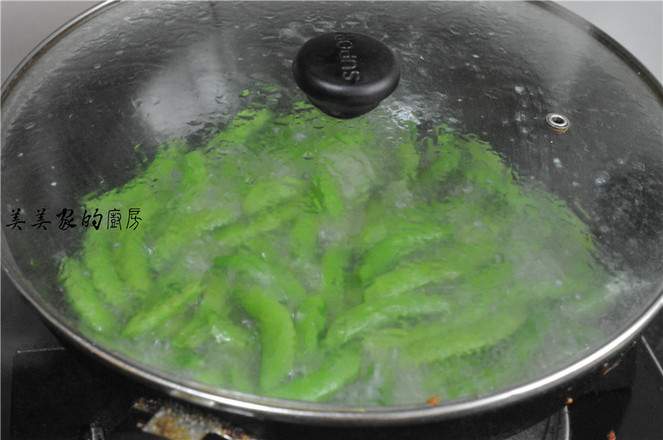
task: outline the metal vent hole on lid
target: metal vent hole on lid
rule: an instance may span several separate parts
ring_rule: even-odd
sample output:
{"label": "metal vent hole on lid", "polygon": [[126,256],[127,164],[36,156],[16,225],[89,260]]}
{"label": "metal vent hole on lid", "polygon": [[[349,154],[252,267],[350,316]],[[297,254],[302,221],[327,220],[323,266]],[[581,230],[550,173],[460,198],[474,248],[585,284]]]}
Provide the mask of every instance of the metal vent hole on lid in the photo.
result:
{"label": "metal vent hole on lid", "polygon": [[562,114],[556,113],[549,113],[546,117],[546,122],[551,129],[557,132],[562,133],[567,132],[570,126],[570,122],[568,118]]}

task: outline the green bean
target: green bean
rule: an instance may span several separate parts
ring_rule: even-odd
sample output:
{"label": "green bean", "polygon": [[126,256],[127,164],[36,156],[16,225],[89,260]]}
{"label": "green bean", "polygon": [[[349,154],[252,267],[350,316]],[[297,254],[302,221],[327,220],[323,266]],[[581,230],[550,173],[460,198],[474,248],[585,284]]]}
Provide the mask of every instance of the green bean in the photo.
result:
{"label": "green bean", "polygon": [[223,315],[227,315],[229,311],[229,306],[228,301],[230,293],[230,284],[226,271],[218,270],[214,268],[210,268],[206,273],[203,280],[202,289],[204,294],[199,303],[198,310],[202,312],[211,311]]}
{"label": "green bean", "polygon": [[360,376],[361,364],[361,354],[354,346],[339,351],[330,356],[320,368],[305,375],[298,377],[283,385],[272,389],[267,393],[271,396],[287,399],[321,402],[328,399],[333,395],[356,380]]}
{"label": "green bean", "polygon": [[449,312],[449,304],[445,298],[433,295],[411,295],[402,297],[387,297],[374,301],[361,304],[350,309],[335,320],[330,326],[324,341],[325,346],[330,349],[338,347],[358,336],[368,331],[394,323],[400,319],[415,318],[431,315],[436,315]]}
{"label": "green bean", "polygon": [[538,318],[528,318],[514,334],[488,350],[483,350],[460,356],[453,356],[429,365],[422,369],[425,374],[423,382],[425,387],[432,395],[438,393],[447,398],[453,398],[474,395],[492,390],[507,383],[511,383],[522,380],[524,370],[533,357],[537,357],[536,350],[546,350],[541,344],[540,336],[542,331],[548,326],[548,319],[545,315],[545,310],[539,310],[531,313]]}
{"label": "green bean", "polygon": [[371,248],[377,243],[385,239],[393,227],[390,221],[392,218],[388,215],[385,206],[379,201],[375,199],[369,201],[366,210],[363,227],[359,234],[359,249],[366,251]]}
{"label": "green bean", "polygon": [[206,237],[207,231],[229,225],[238,220],[240,215],[239,208],[239,202],[232,197],[223,195],[218,197],[215,202],[216,206],[207,206],[197,211],[190,211],[190,206],[175,208],[188,213],[176,221],[169,221],[156,218],[152,230],[157,230],[152,233],[150,239],[146,238],[146,247],[150,247],[151,253],[149,260],[151,268],[158,272],[165,270],[172,262],[180,259],[183,250],[194,241]]}
{"label": "green bean", "polygon": [[365,289],[365,301],[371,301],[390,296],[397,296],[427,285],[455,279],[460,275],[460,268],[456,269],[453,264],[446,264],[445,262],[431,261],[423,261],[419,262],[401,264],[391,271],[378,276],[372,284]]}
{"label": "green bean", "polygon": [[125,282],[121,279],[116,269],[113,264],[115,260],[114,250],[115,246],[115,237],[122,231],[111,230],[106,231],[88,231],[86,235],[86,239],[84,243],[83,256],[86,266],[89,270],[92,282],[95,288],[110,305],[119,309],[127,311],[131,301],[130,300]]}
{"label": "green bean", "polygon": [[178,188],[182,192],[178,199],[183,199],[188,201],[195,200],[200,193],[206,189],[210,179],[210,170],[208,167],[208,161],[203,151],[199,150],[194,150],[187,152],[178,162],[182,175]]}
{"label": "green bean", "polygon": [[150,268],[148,253],[144,245],[143,240],[144,234],[140,231],[125,231],[119,242],[117,257],[115,262],[118,274],[126,283],[129,288],[140,296],[144,296],[150,289],[154,275]]}
{"label": "green bean", "polygon": [[292,370],[294,363],[294,354],[296,337],[293,323],[289,309],[272,298],[270,294],[261,289],[252,289],[236,290],[235,295],[247,314],[257,323],[261,347],[261,364],[259,380],[259,385],[261,390],[273,389],[285,380]]}
{"label": "green bean", "polygon": [[170,350],[173,351],[172,362],[182,369],[175,371],[179,374],[192,375],[194,379],[209,385],[231,389],[235,391],[256,392],[257,376],[258,372],[256,366],[259,359],[259,347],[256,340],[251,339],[246,346],[240,338],[235,340],[218,342],[216,346],[206,346],[203,350],[198,347],[176,346],[170,346]]}
{"label": "green bean", "polygon": [[460,166],[462,155],[462,150],[454,145],[453,135],[447,135],[446,139],[442,139],[438,138],[439,145],[443,145],[445,148],[435,148],[433,142],[429,140],[428,145],[431,163],[425,171],[419,177],[422,182],[443,182]]}
{"label": "green bean", "polygon": [[217,368],[211,369],[206,368],[202,367],[203,368],[191,369],[195,372],[194,379],[201,382],[211,386],[222,387],[222,388],[231,386],[232,383],[228,369],[218,368],[218,365]]}
{"label": "green bean", "polygon": [[203,293],[197,309],[192,317],[188,317],[188,322],[171,339],[171,344],[177,347],[194,349],[207,342],[212,342],[216,344],[229,344],[239,347],[248,347],[252,345],[251,336],[247,330],[235,324],[228,315],[231,306],[228,302],[228,298],[230,286],[225,272],[212,269],[205,277],[201,289]]}
{"label": "green bean", "polygon": [[122,330],[121,335],[125,337],[130,338],[146,334],[163,324],[175,314],[181,313],[183,307],[197,298],[200,294],[200,281],[191,281],[181,287],[181,290],[161,298],[160,302],[140,311],[133,316]]}
{"label": "green bean", "polygon": [[469,152],[472,160],[470,164],[464,169],[464,173],[467,179],[476,185],[489,189],[491,192],[509,190],[516,187],[513,181],[511,170],[505,166],[501,158],[496,154],[492,154],[490,147],[487,143],[474,140],[470,148],[466,148],[465,151]]}
{"label": "green bean", "polygon": [[[194,371],[204,371],[206,366],[206,361],[204,356],[198,353],[192,352],[188,349],[182,350],[169,347],[170,355],[168,358],[168,363],[176,367],[178,374],[182,369]],[[141,355],[137,351],[135,355]],[[131,347],[134,349],[137,347]]]}
{"label": "green bean", "polygon": [[196,372],[194,378],[199,381],[208,385],[231,389],[234,391],[249,392],[256,392],[255,382],[252,376],[251,368],[247,368],[247,365],[243,362],[232,361],[229,359],[223,359],[221,363],[217,362],[212,369],[210,365],[201,364],[198,368],[188,367],[192,370]]}
{"label": "green bean", "polygon": [[408,123],[410,129],[409,136],[400,143],[397,146],[396,150],[399,164],[401,168],[400,173],[403,178],[412,180],[416,178],[417,173],[420,162],[420,156],[413,141],[416,136],[416,127],[413,123]]}
{"label": "green bean", "polygon": [[446,326],[435,336],[428,335],[417,339],[403,348],[402,354],[408,361],[416,365],[440,360],[457,355],[462,355],[489,348],[515,333],[527,319],[527,314],[520,307],[511,307],[500,313],[493,313],[488,317],[482,316],[478,319],[464,322],[452,327]]}
{"label": "green bean", "polygon": [[410,261],[398,264],[395,268],[376,277],[374,281],[365,290],[365,299],[369,300],[384,296],[399,295],[427,285],[436,284],[454,280],[464,274],[477,273],[497,261],[501,257],[495,252],[498,248],[494,242],[486,241],[480,247],[478,244],[468,245],[456,242],[442,245],[433,244],[420,250],[412,256]]}
{"label": "green bean", "polygon": [[328,213],[333,216],[338,216],[345,208],[345,204],[342,197],[342,190],[338,182],[334,177],[327,173],[321,173],[315,178],[314,183],[319,192],[322,197],[323,204]]}
{"label": "green bean", "polygon": [[173,140],[165,143],[160,146],[153,160],[147,167],[144,174],[147,178],[142,181],[155,184],[150,186],[154,188],[154,194],[159,195],[168,199],[172,197],[171,187],[167,185],[173,178],[182,162],[182,158],[189,149],[178,140]]}
{"label": "green bean", "polygon": [[[237,147],[237,139],[245,139],[247,144],[265,127],[270,123],[274,116],[272,112],[266,109],[256,112],[253,110],[246,110],[240,111],[230,125],[212,139],[208,144],[208,148],[212,150],[217,149],[222,149],[226,147]],[[242,147],[245,145],[239,145]]]}
{"label": "green bean", "polygon": [[273,180],[261,181],[254,183],[242,203],[242,208],[245,214],[251,216],[265,209],[295,198],[305,188],[306,182],[297,179],[286,177],[279,180]]}
{"label": "green bean", "polygon": [[[335,151],[325,151],[319,161],[315,171],[315,175],[322,186],[325,204],[330,213],[334,216],[339,212],[347,210],[349,206],[366,201],[372,189],[382,184],[384,179],[383,172],[380,168],[378,159],[382,156],[377,156],[372,158],[368,156],[369,152],[365,152],[353,145],[349,145],[342,149]],[[331,206],[330,199],[334,205],[338,204],[338,212],[330,208]]]}
{"label": "green bean", "polygon": [[[220,172],[221,176],[215,176],[204,169],[205,177],[185,175],[177,188],[177,197],[171,198],[167,205],[167,209],[185,214],[175,222],[164,223],[165,227],[170,227],[170,231],[160,233],[174,233],[173,227],[197,233],[225,226],[239,219],[241,214],[241,199],[242,191],[226,192],[221,192],[217,189],[232,184],[231,176],[224,170],[229,166],[222,166]],[[164,221],[159,217],[160,222]]]}
{"label": "green bean", "polygon": [[446,240],[453,236],[452,226],[445,224],[412,224],[405,224],[398,230],[389,235],[366,252],[358,272],[362,281],[367,284],[373,281],[375,277],[390,268],[404,257],[414,251],[430,244]]}
{"label": "green bean", "polygon": [[381,330],[367,337],[367,345],[373,348],[391,350],[398,348],[403,359],[414,365],[436,361],[455,355],[465,354],[495,345],[515,332],[526,319],[525,306],[511,290],[510,265],[495,264],[486,268],[473,270],[474,275],[470,278],[458,280],[451,293],[445,296],[451,312],[443,318],[401,328]]}
{"label": "green bean", "polygon": [[146,245],[151,251],[148,260],[151,270],[157,273],[166,272],[168,268],[174,264],[179,264],[184,248],[195,240],[200,237],[200,231],[195,229],[183,227],[184,225],[177,223],[167,225],[163,225],[162,231],[154,241],[150,241],[146,239]]}
{"label": "green bean", "polygon": [[298,338],[298,357],[305,357],[314,352],[319,348],[319,337],[324,330],[326,325],[325,311],[326,307],[325,301],[319,296],[310,296],[300,307],[296,313],[295,324],[295,328]]}
{"label": "green bean", "polygon": [[214,266],[232,272],[235,276],[240,275],[248,279],[250,283],[265,289],[272,297],[275,300],[295,306],[305,300],[307,296],[306,290],[292,272],[283,267],[275,262],[267,262],[259,256],[253,253],[245,252],[239,252],[225,257],[218,257],[214,259]]}
{"label": "green bean", "polygon": [[317,215],[304,213],[295,219],[290,235],[290,252],[293,257],[300,259],[313,259],[317,251],[318,243],[318,237],[321,226],[320,218]]}
{"label": "green bean", "polygon": [[[164,341],[170,341],[170,346],[179,348],[194,349],[198,346],[191,344],[177,344],[173,342],[180,338],[189,338],[189,333],[193,331],[188,328],[192,326],[192,321],[200,321],[200,318],[193,313],[193,307],[185,309],[180,313],[174,315],[151,332],[146,339]],[[141,305],[145,305],[151,301],[146,301]],[[196,334],[201,332],[193,330]]]}
{"label": "green bean", "polygon": [[[143,178],[115,193],[100,198],[98,206],[110,209],[116,209],[124,216],[128,215],[130,209],[138,209],[138,226],[132,230],[129,217],[121,217],[121,230],[98,230],[89,229],[87,234],[105,235],[105,237],[89,238],[93,240],[112,240],[111,248],[113,256],[112,262],[106,263],[116,268],[117,275],[125,284],[124,288],[120,290],[118,284],[110,284],[118,293],[125,292],[142,297],[149,291],[154,275],[149,264],[148,251],[145,243],[149,229],[145,229],[145,222],[151,222],[161,209],[159,202],[153,195],[152,185]],[[87,211],[94,211],[91,207]],[[107,213],[107,209],[100,211]],[[111,269],[104,268],[104,272]]]}
{"label": "green bean", "polygon": [[60,279],[74,310],[83,322],[93,330],[99,332],[114,331],[117,327],[117,320],[109,307],[98,294],[92,282],[90,273],[80,261],[72,258],[64,257],[61,262]]}
{"label": "green bean", "polygon": [[327,306],[329,317],[335,316],[339,313],[346,307],[345,300],[346,289],[345,282],[345,272],[350,263],[351,250],[341,247],[334,246],[328,248],[322,257],[321,268],[321,281],[320,294]]}
{"label": "green bean", "polygon": [[297,216],[301,214],[301,202],[297,201],[285,203],[263,213],[258,214],[255,218],[251,219],[246,223],[234,223],[213,233],[213,236],[218,243],[228,251],[240,245],[244,242],[260,234],[271,231],[294,219]]}
{"label": "green bean", "polygon": [[454,201],[442,204],[434,204],[433,209],[440,212],[439,216],[449,223],[453,225],[454,235],[454,241],[462,245],[471,245],[481,250],[481,254],[491,254],[495,248],[506,240],[510,231],[511,213],[507,211],[503,212],[493,212],[494,207],[490,210],[478,203],[462,203]]}

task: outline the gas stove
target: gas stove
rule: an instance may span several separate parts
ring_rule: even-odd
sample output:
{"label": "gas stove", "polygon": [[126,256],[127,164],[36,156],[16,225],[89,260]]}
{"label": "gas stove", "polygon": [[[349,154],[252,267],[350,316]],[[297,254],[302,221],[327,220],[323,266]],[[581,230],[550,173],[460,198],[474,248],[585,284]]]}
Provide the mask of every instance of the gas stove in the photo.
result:
{"label": "gas stove", "polygon": [[[62,342],[48,329],[3,273],[2,280],[2,437],[14,440],[74,440],[173,439],[212,440],[216,439],[275,440],[254,435],[242,427],[225,420],[222,415],[171,398],[119,374]],[[589,394],[574,397],[563,410],[516,434],[503,440],[586,440],[594,439],[658,440],[663,432],[663,377],[663,312],[610,374],[621,378],[613,384]]]}

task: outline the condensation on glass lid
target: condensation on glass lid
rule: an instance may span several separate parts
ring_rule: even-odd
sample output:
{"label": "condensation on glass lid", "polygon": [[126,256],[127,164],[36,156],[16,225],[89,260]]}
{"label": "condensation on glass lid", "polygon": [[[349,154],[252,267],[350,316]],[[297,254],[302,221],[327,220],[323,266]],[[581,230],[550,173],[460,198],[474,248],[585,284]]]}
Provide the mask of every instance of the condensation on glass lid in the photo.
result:
{"label": "condensation on glass lid", "polygon": [[[598,335],[592,316],[605,307],[604,296],[610,278],[593,259],[597,250],[583,222],[557,197],[518,181],[485,141],[444,125],[437,126],[434,137],[420,138],[413,123],[389,123],[379,116],[348,121],[330,119],[302,102],[285,114],[266,107],[242,111],[234,121],[214,134],[205,145],[194,149],[179,140],[164,144],[144,172],[121,188],[86,200],[88,208],[139,207],[142,221],[133,233],[121,235],[89,229],[79,252],[62,260],[61,279],[73,308],[78,311],[86,332],[142,361],[213,386],[274,397],[365,406],[424,403],[433,393],[446,399],[477,395],[538,371],[554,358],[581,350]],[[564,318],[563,307],[575,310],[574,318]]]}

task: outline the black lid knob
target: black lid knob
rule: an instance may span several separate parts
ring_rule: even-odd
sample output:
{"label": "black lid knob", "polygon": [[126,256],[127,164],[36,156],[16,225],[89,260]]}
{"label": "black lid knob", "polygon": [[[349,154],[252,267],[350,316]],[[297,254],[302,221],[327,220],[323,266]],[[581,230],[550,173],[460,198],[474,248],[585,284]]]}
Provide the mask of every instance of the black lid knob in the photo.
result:
{"label": "black lid knob", "polygon": [[393,54],[389,48],[380,41],[366,35],[356,33],[340,32],[320,35],[306,42],[300,49],[293,62],[293,72],[296,83],[308,96],[312,103],[329,115],[340,118],[350,118],[362,115],[376,107],[383,99],[391,94],[399,83],[400,70]]}

